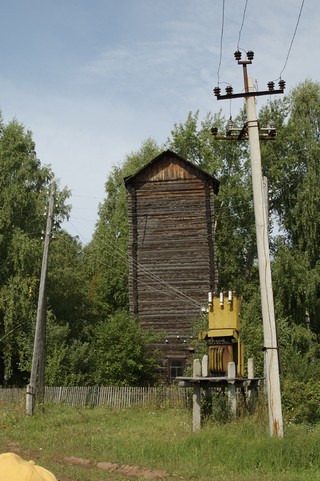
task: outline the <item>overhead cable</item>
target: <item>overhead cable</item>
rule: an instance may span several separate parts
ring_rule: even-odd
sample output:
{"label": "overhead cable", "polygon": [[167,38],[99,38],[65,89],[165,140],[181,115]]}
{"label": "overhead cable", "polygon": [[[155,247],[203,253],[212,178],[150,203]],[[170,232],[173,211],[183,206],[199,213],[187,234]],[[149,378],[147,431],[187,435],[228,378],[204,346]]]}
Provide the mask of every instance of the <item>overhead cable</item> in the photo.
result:
{"label": "overhead cable", "polygon": [[242,21],[239,32],[238,40],[237,45],[237,50],[239,50],[239,47],[242,31],[245,19],[246,13],[248,2],[248,0],[246,0],[245,3],[243,14]]}
{"label": "overhead cable", "polygon": [[221,26],[220,45],[220,54],[218,67],[217,74],[217,83],[219,86],[220,75],[220,71],[222,59],[223,42],[224,28],[225,7],[225,0],[223,0],[222,3],[222,15]]}
{"label": "overhead cable", "polygon": [[289,48],[284,65],[280,73],[279,77],[281,80],[282,73],[283,73],[285,69],[290,55],[294,40],[296,35],[300,20],[305,0],[302,0],[298,17],[293,35],[291,41]]}

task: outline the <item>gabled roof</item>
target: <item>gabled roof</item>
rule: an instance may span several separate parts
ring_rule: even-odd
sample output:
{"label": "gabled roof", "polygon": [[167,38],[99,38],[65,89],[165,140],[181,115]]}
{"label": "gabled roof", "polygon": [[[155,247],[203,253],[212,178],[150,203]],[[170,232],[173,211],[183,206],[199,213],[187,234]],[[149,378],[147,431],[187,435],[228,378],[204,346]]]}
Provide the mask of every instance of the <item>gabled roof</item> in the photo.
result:
{"label": "gabled roof", "polygon": [[214,193],[217,194],[219,190],[219,181],[215,177],[201,169],[201,168],[187,160],[170,150],[164,151],[156,157],[146,164],[134,174],[126,177],[124,179],[125,184],[127,188],[131,186],[135,181],[135,179],[141,175],[141,173],[157,163],[168,157],[172,158],[176,158],[178,161],[183,163],[194,171],[196,176],[207,179],[212,184]]}

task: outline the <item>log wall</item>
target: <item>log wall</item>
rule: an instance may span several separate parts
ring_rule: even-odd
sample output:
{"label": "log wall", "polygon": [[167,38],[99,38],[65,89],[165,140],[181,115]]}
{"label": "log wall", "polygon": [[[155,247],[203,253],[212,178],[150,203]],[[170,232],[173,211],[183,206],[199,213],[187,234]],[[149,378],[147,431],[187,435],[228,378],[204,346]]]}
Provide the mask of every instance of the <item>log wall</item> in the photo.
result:
{"label": "log wall", "polygon": [[156,331],[164,333],[160,346],[169,354],[187,353],[190,341],[192,321],[199,318],[201,306],[207,306],[207,291],[217,284],[217,271],[215,265],[215,257],[213,223],[214,218],[213,206],[214,194],[217,189],[217,180],[170,151],[166,151],[136,174],[125,181],[128,190],[129,226],[129,290],[131,311],[138,315],[143,325],[147,327],[152,326]]}

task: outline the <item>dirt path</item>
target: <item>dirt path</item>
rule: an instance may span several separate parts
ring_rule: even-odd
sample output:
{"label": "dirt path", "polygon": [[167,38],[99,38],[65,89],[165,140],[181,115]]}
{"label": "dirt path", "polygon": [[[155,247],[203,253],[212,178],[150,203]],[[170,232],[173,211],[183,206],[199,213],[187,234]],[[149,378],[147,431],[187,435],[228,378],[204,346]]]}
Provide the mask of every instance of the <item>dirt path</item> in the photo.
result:
{"label": "dirt path", "polygon": [[71,464],[84,467],[85,468],[91,467],[95,467],[102,470],[119,474],[131,478],[141,478],[146,480],[151,481],[159,480],[163,478],[168,477],[168,473],[164,471],[158,470],[154,470],[140,466],[120,464],[107,462],[98,462],[96,463],[86,459],[73,457],[64,457],[61,461],[67,464]]}
{"label": "dirt path", "polygon": [[[51,457],[52,460],[60,464],[73,465],[81,467],[84,469],[92,468],[94,467],[100,470],[115,473],[130,478],[137,478],[144,479],[148,481],[156,481],[169,476],[167,472],[160,470],[155,470],[139,466],[113,463],[104,461],[102,462],[94,462],[90,460],[76,457]],[[14,443],[8,443],[8,451],[18,454],[25,459],[32,459],[36,461],[39,459],[39,452],[28,450],[21,450],[18,444]],[[76,481],[66,477],[59,477],[57,481]]]}

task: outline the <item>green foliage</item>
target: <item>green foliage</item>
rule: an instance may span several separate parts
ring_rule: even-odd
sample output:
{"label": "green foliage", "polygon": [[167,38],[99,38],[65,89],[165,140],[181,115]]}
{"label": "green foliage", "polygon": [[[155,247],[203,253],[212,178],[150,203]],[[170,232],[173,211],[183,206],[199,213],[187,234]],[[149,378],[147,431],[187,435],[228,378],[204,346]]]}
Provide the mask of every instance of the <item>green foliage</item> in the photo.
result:
{"label": "green foliage", "polygon": [[[122,164],[113,168],[105,184],[106,198],[99,208],[99,217],[92,241],[85,247],[58,227],[56,238],[51,244],[48,282],[47,379],[49,384],[76,384],[103,383],[132,384],[151,381],[155,361],[146,357],[144,346],[149,341],[140,330],[139,324],[128,316],[128,231],[127,196],[123,178],[133,174],[160,153],[163,148],[148,138],[137,152],[130,153]],[[273,285],[284,381],[290,406],[294,403],[294,383],[312,379],[317,383],[320,375],[319,359],[320,309],[320,192],[319,188],[320,84],[307,80],[283,98],[269,103],[259,114],[260,125],[265,128],[271,119],[276,123],[277,137],[273,142],[261,143],[263,174],[268,177]],[[37,158],[31,133],[15,120],[5,125],[0,117],[0,353],[0,384],[23,384],[27,381],[30,368],[43,244],[39,236],[45,225],[44,211],[47,201],[47,189],[54,176],[50,168],[43,166]],[[220,289],[235,288],[242,299],[241,335],[245,345],[246,357],[254,357],[258,375],[263,375],[263,339],[252,193],[251,170],[247,146],[239,142],[218,142],[210,133],[212,125],[223,131],[226,120],[221,113],[209,114],[200,120],[199,112],[190,112],[185,122],[174,125],[166,146],[216,177],[220,182],[220,193],[215,199],[215,238]],[[55,219],[60,223],[68,214],[66,203],[68,191],[64,189],[57,193]],[[318,414],[311,407],[295,415],[295,420],[317,419]],[[242,126],[246,114],[242,110],[234,120],[235,126]],[[312,403],[312,389],[307,384],[302,394]],[[300,398],[297,393],[295,406],[299,406]]]}
{"label": "green foliage", "polygon": [[17,275],[13,275],[7,281],[0,291],[1,319],[2,335],[1,339],[2,349],[2,361],[3,365],[2,378],[4,383],[12,382],[13,378],[15,383],[20,383],[25,381],[25,365],[26,357],[31,345],[32,341],[30,334],[31,326],[31,320],[36,318],[36,307],[33,296],[32,291],[36,281],[34,279]]}
{"label": "green foliage", "polygon": [[72,335],[72,327],[65,324],[60,326],[52,313],[48,318],[46,384],[51,386],[64,385],[74,386],[89,385],[146,385],[154,383],[157,374],[158,362],[156,352],[148,352],[147,344],[154,342],[155,338],[152,333],[143,330],[139,321],[131,316],[125,310],[118,310],[103,321],[101,321],[94,325],[87,326],[80,331],[78,336]]}
{"label": "green foliage", "polygon": [[[223,130],[226,120],[220,113],[212,115],[208,114],[200,123],[198,111],[194,115],[190,112],[184,125],[180,123],[175,125],[167,142],[167,146],[174,151],[216,177],[220,182],[219,194],[215,199],[215,240],[216,244],[219,279],[219,288],[224,289],[236,288],[238,292],[242,292],[246,283],[250,282],[253,263],[256,255],[251,181],[250,172],[250,165],[247,152],[242,147],[240,143],[234,142],[220,142],[214,139],[210,132],[212,125]],[[242,111],[234,121],[236,125],[242,121],[243,114]]]}
{"label": "green foliage", "polygon": [[[40,273],[42,251],[41,232],[45,226],[45,219],[43,215],[47,200],[47,189],[53,177],[52,171],[47,167],[42,166],[37,158],[31,132],[27,131],[16,120],[5,125],[0,118],[1,129],[0,142],[0,253],[1,261],[0,282],[0,383],[15,384],[25,383],[28,375],[27,359],[33,340],[33,328],[36,314],[38,281]],[[67,214],[67,208],[63,205],[67,195],[67,191],[58,192],[57,202],[61,206],[57,213],[60,220]]]}
{"label": "green foliage", "polygon": [[160,149],[154,141],[150,139],[143,143],[140,150],[127,156],[123,164],[119,167],[114,167],[107,180],[105,185],[107,197],[99,209],[99,220],[92,240],[85,250],[87,275],[89,280],[88,293],[89,300],[92,306],[91,314],[99,322],[118,308],[128,308],[128,228],[127,195],[123,179],[135,172],[160,153]]}
{"label": "green foliage", "polygon": [[285,409],[286,418],[289,422],[313,424],[320,422],[320,381],[311,380],[305,381],[286,379],[283,384],[282,396],[284,411]]}
{"label": "green foliage", "polygon": [[92,348],[90,344],[88,335],[86,339],[84,333],[80,331],[78,336],[72,335],[72,327],[67,324],[59,324],[53,313],[49,311],[47,317],[47,342],[46,365],[46,385],[51,386],[71,386],[88,385],[92,384]]}
{"label": "green foliage", "polygon": [[307,380],[320,380],[320,348],[317,337],[313,332],[303,326],[294,324],[286,319],[279,319],[278,323],[279,345],[280,349],[282,369],[284,378],[303,382]]}
{"label": "green foliage", "polygon": [[48,309],[53,311],[57,324],[64,326],[68,326],[69,331],[68,338],[71,339],[75,338],[80,340],[82,332],[85,327],[88,323],[88,312],[89,308],[86,296],[87,290],[87,285],[85,278],[84,255],[82,245],[74,238],[65,232],[62,232],[55,236],[51,243],[48,270],[48,300],[47,298]]}
{"label": "green foliage", "polygon": [[[222,130],[226,121],[220,113],[213,115],[209,114],[199,122],[199,113],[190,112],[185,123],[175,124],[166,146],[217,177],[220,182],[220,191],[215,200],[215,224],[219,279],[219,289],[236,288],[242,299],[242,337],[246,345],[246,356],[255,357],[258,373],[263,373],[263,345],[262,326],[252,197],[251,170],[247,151],[241,143],[217,142],[209,132],[213,125]],[[304,240],[305,234],[300,235],[300,240],[293,244],[295,232],[303,231],[303,226],[297,228],[292,223],[293,208],[298,202],[302,209],[312,188],[314,192],[312,199],[316,199],[314,176],[316,168],[312,168],[311,156],[306,154],[306,138],[302,142],[298,135],[301,109],[308,109],[316,118],[318,109],[313,105],[317,99],[318,86],[313,86],[308,94],[309,83],[299,87],[288,97],[270,104],[261,113],[261,125],[266,127],[271,118],[275,121],[278,133],[276,140],[262,145],[264,173],[268,176],[271,195],[270,204],[273,216],[284,229],[284,235],[271,245],[274,258],[274,277],[277,318],[286,318],[293,322],[304,324],[307,306],[313,326],[318,306],[318,264],[313,262],[316,254]],[[92,281],[92,291],[99,300],[99,310],[104,306],[106,316],[116,307],[127,305],[125,299],[119,299],[119,294],[126,292],[124,285],[127,277],[126,264],[119,253],[126,249],[127,238],[126,201],[122,177],[134,172],[158,153],[148,150],[146,157],[141,154],[147,150],[143,149],[136,156],[129,158],[122,168],[113,171],[106,184],[108,197],[100,212],[100,220],[91,249],[98,248],[101,253],[105,248],[98,239],[98,234],[108,242],[109,251],[113,251],[113,259],[107,258],[109,277],[96,269]],[[307,162],[310,170],[310,182],[303,187],[302,176],[307,170]],[[245,112],[241,112],[234,121],[236,125],[242,125]],[[304,155],[304,166],[300,166],[300,152]],[[313,224],[308,220],[308,228],[313,228]],[[307,246],[311,254],[304,254]],[[305,98],[311,92],[311,101]],[[313,130],[318,123],[313,121]],[[311,210],[310,218],[316,214]],[[317,230],[312,235],[317,238]],[[312,140],[318,137],[313,133]]]}
{"label": "green foliage", "polygon": [[145,331],[138,320],[130,315],[125,311],[119,310],[105,320],[100,322],[94,329],[92,362],[94,363],[94,383],[100,385],[144,385],[152,383],[156,380],[157,364],[156,352],[147,352],[147,345],[155,341],[155,338],[152,332]]}
{"label": "green foliage", "polygon": [[241,308],[241,339],[244,344],[245,362],[246,367],[248,357],[254,359],[255,373],[257,377],[264,377],[264,363],[263,348],[264,344],[263,337],[263,325],[261,311],[261,303],[260,292],[257,285],[252,285],[246,290],[246,294],[242,301]]}
{"label": "green foliage", "polygon": [[280,237],[274,245],[274,280],[275,292],[279,294],[277,301],[280,315],[290,316],[293,322],[304,324],[307,320],[313,330],[319,332],[320,321],[319,308],[320,288],[319,263],[320,255],[319,244],[320,226],[319,161],[320,153],[319,136],[320,114],[320,84],[308,80],[294,88],[284,100],[273,103],[262,112],[262,117],[266,120],[273,117],[279,133],[275,142],[269,142],[262,149],[265,171],[269,179],[270,193],[271,198],[270,203],[280,229]]}
{"label": "green foliage", "polygon": [[202,414],[206,422],[212,422],[222,424],[224,424],[233,420],[234,416],[231,411],[230,406],[226,392],[223,390],[218,390],[217,389],[208,391],[205,396],[202,400],[201,405]]}
{"label": "green foliage", "polygon": [[[320,347],[317,337],[313,332],[302,325],[298,325],[287,319],[278,319],[277,323],[280,354],[280,364],[282,383],[282,390],[283,408],[286,420],[293,422],[315,423],[320,421],[319,397],[320,393]],[[257,316],[252,316],[248,319],[244,319],[242,323],[242,336],[244,340],[246,357],[254,357],[256,375],[263,376],[263,354],[262,349],[263,343],[262,320]]]}

